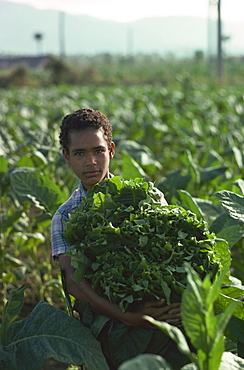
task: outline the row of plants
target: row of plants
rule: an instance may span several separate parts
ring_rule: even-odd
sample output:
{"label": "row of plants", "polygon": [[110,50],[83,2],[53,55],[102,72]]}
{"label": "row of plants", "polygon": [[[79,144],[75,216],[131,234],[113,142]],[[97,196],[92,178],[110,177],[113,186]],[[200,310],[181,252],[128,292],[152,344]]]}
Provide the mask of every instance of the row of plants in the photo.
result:
{"label": "row of plants", "polygon": [[[172,54],[164,58],[159,55],[143,55],[125,56],[106,54],[91,56],[73,56],[59,58],[54,56],[47,56],[44,68],[33,69],[24,63],[17,64],[11,68],[0,71],[0,88],[6,88],[13,86],[26,86],[41,87],[64,84],[75,85],[93,84],[100,85],[110,85],[115,86],[119,84],[125,85],[140,84],[156,84],[160,83],[165,86],[174,83],[176,75],[188,75],[191,70],[191,77],[196,81],[207,81],[213,84],[219,84],[216,60],[209,60],[202,55],[204,54],[196,51],[195,57],[190,57],[182,59],[175,58]],[[235,84],[240,87],[241,83],[239,76],[243,75],[243,65],[241,57],[229,58],[223,60],[223,71],[222,82]]]}
{"label": "row of plants", "polygon": [[[1,171],[2,233],[3,245],[12,246],[14,235],[14,243],[27,245],[26,240],[28,234],[32,245],[45,245],[49,252],[49,228],[51,215],[59,204],[69,196],[77,181],[62,159],[58,139],[60,121],[65,114],[76,108],[87,106],[99,109],[109,117],[112,124],[116,146],[116,155],[111,164],[111,171],[115,174],[122,174],[125,179],[131,177],[131,168],[139,167],[136,173],[137,177],[145,177],[155,182],[164,193],[168,202],[173,204],[182,203],[183,191],[187,192],[201,204],[203,216],[215,232],[221,232],[215,220],[221,213],[223,209],[214,195],[217,191],[227,190],[241,194],[240,181],[243,176],[243,95],[241,89],[235,88],[210,89],[205,86],[195,86],[188,80],[179,80],[178,90],[157,86],[141,86],[122,88],[103,87],[98,89],[94,86],[84,87],[41,89],[14,89],[1,92]],[[24,167],[39,172],[53,183],[46,186],[55,187],[54,193],[60,194],[48,214],[37,208],[38,203],[33,206],[17,195],[10,182],[12,172],[18,169],[28,177],[29,171],[20,169]],[[235,253],[241,253],[242,240],[235,247]],[[241,266],[235,271],[241,279]],[[49,199],[46,203],[51,207]],[[24,198],[32,199],[31,195]],[[51,265],[48,259],[47,266]]]}
{"label": "row of plants", "polygon": [[1,122],[0,143],[1,234],[0,260],[1,300],[5,302],[8,291],[27,283],[28,287],[25,291],[25,305],[29,303],[32,309],[40,300],[45,301],[57,308],[65,308],[65,301],[58,265],[51,260],[50,233],[51,217],[59,205],[66,200],[77,184],[77,180],[66,165],[62,157],[58,140],[60,122],[63,116],[73,110],[82,107],[89,107],[100,110],[109,117],[113,127],[116,154],[111,164],[111,172],[121,175],[125,179],[140,177],[154,182],[159,189],[163,191],[168,203],[179,205],[194,212],[199,219],[203,218],[212,232],[229,243],[232,255],[231,276],[240,286],[244,281],[243,265],[244,261],[243,245],[244,199],[243,166],[244,96],[241,88],[232,86],[217,88],[194,82],[188,78],[178,76],[173,86],[151,85],[142,85],[122,87],[104,86],[63,86],[48,88],[15,88],[0,91],[0,118]]}

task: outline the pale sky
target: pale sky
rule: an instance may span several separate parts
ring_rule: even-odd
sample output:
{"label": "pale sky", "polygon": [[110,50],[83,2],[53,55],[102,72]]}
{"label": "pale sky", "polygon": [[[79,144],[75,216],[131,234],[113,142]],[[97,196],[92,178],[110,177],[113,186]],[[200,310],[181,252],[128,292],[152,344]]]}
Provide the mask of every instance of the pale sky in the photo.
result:
{"label": "pale sky", "polygon": [[[209,13],[209,2],[216,3],[218,0],[6,0],[17,3],[21,3],[32,6],[39,9],[54,9],[67,12],[67,13],[89,15],[97,18],[125,22],[129,22],[148,17],[183,16],[192,16],[207,17]],[[222,18],[225,21],[229,21],[244,20],[244,0],[221,0]]]}

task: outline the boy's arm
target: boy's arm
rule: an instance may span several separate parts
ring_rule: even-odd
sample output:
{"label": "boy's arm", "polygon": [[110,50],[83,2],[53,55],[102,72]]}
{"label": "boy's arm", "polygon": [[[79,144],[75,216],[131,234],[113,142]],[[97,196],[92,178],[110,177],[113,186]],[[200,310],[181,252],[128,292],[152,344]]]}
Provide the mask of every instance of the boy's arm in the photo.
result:
{"label": "boy's arm", "polygon": [[68,291],[70,294],[79,300],[89,302],[92,309],[97,313],[108,317],[112,319],[116,319],[124,323],[129,326],[138,326],[146,328],[153,328],[148,322],[144,320],[143,316],[147,315],[161,321],[166,321],[177,326],[181,325],[180,310],[180,305],[176,303],[168,306],[164,304],[166,300],[145,302],[137,312],[127,312],[124,314],[118,305],[99,295],[94,292],[90,284],[84,280],[79,284],[74,278],[74,269],[71,265],[71,259],[68,255],[61,254],[59,257],[59,262],[63,271]]}

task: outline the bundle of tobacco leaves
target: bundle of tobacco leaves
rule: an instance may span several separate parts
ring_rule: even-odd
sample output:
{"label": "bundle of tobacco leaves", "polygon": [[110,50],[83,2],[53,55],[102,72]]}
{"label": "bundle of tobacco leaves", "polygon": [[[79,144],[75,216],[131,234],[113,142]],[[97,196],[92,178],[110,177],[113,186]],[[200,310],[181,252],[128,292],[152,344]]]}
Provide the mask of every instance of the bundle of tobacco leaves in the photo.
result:
{"label": "bundle of tobacco leaves", "polygon": [[71,246],[67,253],[71,258],[72,264],[76,270],[75,276],[78,282],[85,278],[91,281],[93,289],[100,295],[108,297],[112,302],[118,303],[124,312],[128,309],[134,309],[142,300],[166,298],[167,305],[179,299],[181,294],[186,285],[186,274],[184,263],[187,262],[203,278],[207,273],[211,273],[213,279],[224,263],[230,259],[228,247],[221,251],[216,238],[214,234],[209,232],[206,223],[202,220],[198,220],[195,214],[178,206],[162,205],[160,191],[152,184],[139,179],[126,181],[116,177],[105,180],[93,187],[71,215],[65,226],[66,230],[64,234]]}

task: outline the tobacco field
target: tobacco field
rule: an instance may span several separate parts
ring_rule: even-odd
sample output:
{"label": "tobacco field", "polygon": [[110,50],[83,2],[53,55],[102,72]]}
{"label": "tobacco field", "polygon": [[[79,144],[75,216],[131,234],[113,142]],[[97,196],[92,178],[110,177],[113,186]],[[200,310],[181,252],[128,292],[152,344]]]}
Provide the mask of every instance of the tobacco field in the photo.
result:
{"label": "tobacco field", "polygon": [[[17,324],[32,314],[41,301],[42,310],[48,305],[49,309],[62,309],[60,314],[68,316],[59,267],[51,258],[50,225],[52,216],[59,205],[63,203],[79,183],[63,160],[58,138],[61,119],[66,114],[81,107],[97,109],[107,115],[113,127],[113,135],[116,146],[115,156],[111,162],[111,172],[126,179],[141,177],[153,182],[164,194],[168,203],[188,209],[207,222],[208,228],[220,238],[228,242],[232,257],[230,273],[239,286],[244,285],[244,95],[242,85],[215,85],[193,82],[188,78],[182,78],[172,86],[163,84],[120,86],[68,86],[64,85],[39,88],[31,87],[14,87],[0,90],[0,209],[0,239],[0,314],[3,318],[3,306],[8,301],[11,290],[26,286],[21,300],[17,294],[16,302],[22,302],[12,319],[18,314]],[[196,369],[218,370],[219,363],[206,368],[201,362],[195,363]],[[106,369],[106,364],[100,363],[99,350],[94,346],[100,366],[93,369]],[[79,359],[70,356],[68,364],[79,365]],[[239,355],[244,352],[243,335],[239,342]],[[56,359],[67,363],[64,358]],[[145,358],[144,366],[150,360]],[[243,323],[244,317],[238,316]],[[50,353],[45,357],[52,357]]]}

